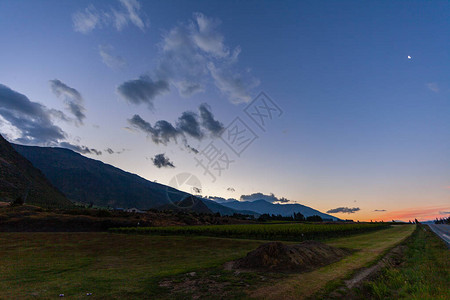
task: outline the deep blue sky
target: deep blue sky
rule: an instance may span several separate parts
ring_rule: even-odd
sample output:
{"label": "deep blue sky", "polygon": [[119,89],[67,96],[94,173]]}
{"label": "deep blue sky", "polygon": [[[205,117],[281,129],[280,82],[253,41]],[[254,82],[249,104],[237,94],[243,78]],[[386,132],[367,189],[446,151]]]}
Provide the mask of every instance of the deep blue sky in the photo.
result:
{"label": "deep blue sky", "polygon": [[[355,214],[335,214],[342,218],[365,219],[408,217],[399,212],[411,210],[426,211],[425,219],[450,209],[450,3],[446,1],[134,1],[1,1],[0,5],[0,117],[0,132],[10,140],[24,143],[57,146],[83,146],[103,152],[99,156],[92,151],[86,155],[162,183],[169,183],[171,178],[182,172],[192,173],[202,181],[202,194],[234,198],[258,192],[275,195],[325,211],[337,207],[361,208]],[[238,115],[260,136],[213,182],[196,164],[195,158],[202,157],[186,150],[185,142],[201,151],[212,141],[225,149],[225,145],[203,126],[204,138],[198,139],[184,132],[164,145],[155,143],[142,128],[127,121],[137,114],[154,128],[157,120],[166,120],[174,125],[184,111],[194,111],[201,123],[198,107],[206,102],[215,119],[226,126]],[[249,101],[262,91],[266,92],[283,111],[281,116],[270,121],[264,133],[242,113]],[[44,122],[31,115],[23,115],[24,107],[13,110],[14,120],[6,101],[16,101],[19,92],[30,101],[42,104],[47,120],[65,132],[65,137],[57,139],[40,136]],[[164,152],[176,168],[156,168],[150,158]],[[183,85],[187,82],[197,89],[194,93],[182,95]],[[146,85],[145,96],[136,100],[134,90]],[[51,113],[51,109],[64,112],[66,120]],[[25,125],[30,121],[35,130],[27,135]],[[77,118],[73,109],[81,109],[85,116]],[[125,95],[119,91],[127,85]]]}

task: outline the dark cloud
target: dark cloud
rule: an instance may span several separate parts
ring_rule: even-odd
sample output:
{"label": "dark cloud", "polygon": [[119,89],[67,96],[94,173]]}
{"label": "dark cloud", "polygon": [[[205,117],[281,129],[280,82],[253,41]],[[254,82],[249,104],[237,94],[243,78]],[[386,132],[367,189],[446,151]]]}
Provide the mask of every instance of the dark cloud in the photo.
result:
{"label": "dark cloud", "polygon": [[209,106],[205,103],[204,103],[199,106],[200,115],[202,126],[212,133],[215,136],[220,136],[224,129],[224,128],[223,124],[216,120],[214,118]]}
{"label": "dark cloud", "polygon": [[57,97],[63,100],[66,104],[67,108],[76,118],[80,125],[84,123],[83,122],[86,117],[84,113],[85,109],[83,105],[83,99],[80,93],[75,89],[66,85],[66,84],[57,79],[50,81],[51,90]]}
{"label": "dark cloud", "polygon": [[374,212],[384,212],[387,210],[383,209],[378,209],[374,210]]}
{"label": "dark cloud", "polygon": [[226,189],[228,190],[226,191],[235,192],[235,189],[231,187],[230,187]]}
{"label": "dark cloud", "polygon": [[177,127],[180,132],[184,132],[193,137],[200,140],[203,136],[203,132],[201,130],[197,115],[195,113],[191,112],[183,112],[182,114],[179,118],[177,123]]}
{"label": "dark cloud", "polygon": [[155,166],[159,168],[164,167],[168,167],[173,168],[175,167],[173,163],[171,162],[170,161],[168,157],[166,157],[164,153],[160,153],[162,154],[157,154],[153,159],[152,157],[152,161]]}
{"label": "dark cloud", "polygon": [[63,142],[59,143],[59,146],[72,150],[79,153],[85,154],[89,154],[102,155],[102,151],[92,148],[89,148],[85,146],[75,145],[68,142]]}
{"label": "dark cloud", "polygon": [[107,148],[105,151],[110,154],[114,154],[116,152],[110,148]]}
{"label": "dark cloud", "polygon": [[291,201],[283,197],[279,198],[277,197],[272,193],[271,193],[268,195],[267,195],[260,193],[254,193],[250,195],[241,195],[240,200],[243,201],[249,201],[264,200],[268,202],[274,203],[275,202],[286,203]]}
{"label": "dark cloud", "polygon": [[450,211],[439,211],[439,214],[445,215],[450,214]]}
{"label": "dark cloud", "polygon": [[193,154],[198,154],[199,152],[200,151],[195,148],[191,146],[187,143],[187,142],[186,140],[184,144],[185,146],[189,151],[195,153]]}
{"label": "dark cloud", "polygon": [[144,103],[148,105],[151,110],[154,106],[153,103],[155,97],[169,91],[169,85],[167,81],[163,80],[159,80],[155,81],[151,80],[148,76],[142,76],[137,79],[127,81],[121,84],[117,89],[118,93],[124,98],[128,101],[134,104],[139,104]]}
{"label": "dark cloud", "polygon": [[35,102],[30,101],[26,96],[15,91],[4,85],[0,84],[0,116],[20,131],[20,136],[14,139],[17,142],[27,144],[47,144],[56,143],[60,140],[65,139],[66,135],[64,131],[59,127],[53,124],[51,117],[55,115],[56,110],[48,110],[45,106]]}
{"label": "dark cloud", "polygon": [[192,187],[193,192],[197,194],[200,194],[202,191],[202,189],[197,187]]}
{"label": "dark cloud", "polygon": [[185,112],[179,117],[175,127],[171,123],[165,120],[158,120],[153,127],[152,125],[137,114],[127,121],[133,127],[145,132],[150,138],[151,136],[153,142],[157,144],[163,144],[165,145],[172,140],[176,142],[178,137],[181,137],[186,148],[191,151],[197,154],[199,151],[189,145],[186,138],[189,136],[201,140],[205,137],[202,127],[204,127],[211,132],[218,133],[218,127],[223,128],[222,124],[214,119],[212,114],[204,104],[203,108],[199,108],[204,117],[200,116],[201,122],[199,120],[199,115],[189,111]]}
{"label": "dark cloud", "polygon": [[338,207],[340,208],[331,209],[326,212],[329,213],[347,213],[349,214],[354,213],[360,210],[360,208],[358,207],[353,208],[343,207]]}

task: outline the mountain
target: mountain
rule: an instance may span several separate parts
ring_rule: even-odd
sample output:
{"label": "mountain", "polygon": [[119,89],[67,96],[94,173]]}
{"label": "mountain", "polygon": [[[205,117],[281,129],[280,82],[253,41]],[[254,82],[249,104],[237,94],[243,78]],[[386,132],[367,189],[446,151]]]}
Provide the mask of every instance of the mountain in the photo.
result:
{"label": "mountain", "polygon": [[254,217],[259,217],[260,214],[256,212],[247,210],[239,210],[224,206],[223,204],[220,204],[212,200],[202,198],[203,203],[213,212],[216,213],[218,212],[222,215],[226,215],[230,216],[236,213],[238,214],[251,215],[256,216]]}
{"label": "mountain", "polygon": [[161,184],[149,181],[135,174],[129,173],[100,161],[85,157],[71,150],[62,148],[27,146],[13,144],[13,147],[36,167],[41,170],[51,183],[64,193],[71,200],[87,204],[92,203],[99,206],[122,208],[128,208],[135,207],[141,209],[155,208],[171,202],[177,202],[190,195],[189,194]]}
{"label": "mountain", "polygon": [[33,164],[17,152],[8,141],[6,141],[0,134],[0,200],[11,202],[21,196],[26,203],[46,207],[69,207],[74,205],[69,200],[46,179],[43,173],[32,165]]}
{"label": "mountain", "polygon": [[204,213],[211,214],[213,213],[200,199],[196,197],[191,195],[179,201],[172,203],[166,204],[157,208],[157,209],[162,211],[166,210],[179,211],[189,211],[199,213]]}
{"label": "mountain", "polygon": [[257,200],[253,201],[228,201],[220,203],[221,205],[238,210],[248,210],[256,212],[260,214],[265,214],[263,213],[272,214],[286,216],[292,216],[294,212],[298,213],[299,212],[306,217],[314,215],[318,215],[324,219],[339,220],[339,219],[333,216],[323,213],[319,211],[303,205],[299,204],[276,204],[270,203],[264,200]]}

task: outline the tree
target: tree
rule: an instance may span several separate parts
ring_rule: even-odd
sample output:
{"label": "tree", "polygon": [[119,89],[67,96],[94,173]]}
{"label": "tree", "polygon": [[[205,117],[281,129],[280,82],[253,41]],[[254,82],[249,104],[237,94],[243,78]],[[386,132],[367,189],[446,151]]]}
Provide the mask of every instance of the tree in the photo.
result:
{"label": "tree", "polygon": [[306,219],[306,221],[313,222],[322,222],[323,220],[320,216],[316,215],[312,215],[314,216],[308,216]]}
{"label": "tree", "polygon": [[10,203],[10,206],[20,206],[24,204],[24,198],[23,200],[22,196],[18,196],[15,200]]}

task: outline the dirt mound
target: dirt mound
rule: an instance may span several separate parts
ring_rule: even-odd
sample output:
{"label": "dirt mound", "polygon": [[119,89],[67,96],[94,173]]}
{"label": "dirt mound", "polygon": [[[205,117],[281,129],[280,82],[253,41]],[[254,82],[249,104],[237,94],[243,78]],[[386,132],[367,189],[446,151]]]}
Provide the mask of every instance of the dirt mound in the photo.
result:
{"label": "dirt mound", "polygon": [[291,245],[286,245],[280,242],[272,242],[261,245],[256,249],[248,253],[247,256],[234,262],[231,267],[235,269],[269,271],[296,272],[300,272],[309,271],[318,267],[330,264],[339,260],[351,252],[345,249],[335,248],[316,241],[306,241],[299,244]]}

